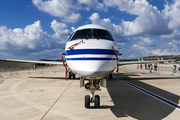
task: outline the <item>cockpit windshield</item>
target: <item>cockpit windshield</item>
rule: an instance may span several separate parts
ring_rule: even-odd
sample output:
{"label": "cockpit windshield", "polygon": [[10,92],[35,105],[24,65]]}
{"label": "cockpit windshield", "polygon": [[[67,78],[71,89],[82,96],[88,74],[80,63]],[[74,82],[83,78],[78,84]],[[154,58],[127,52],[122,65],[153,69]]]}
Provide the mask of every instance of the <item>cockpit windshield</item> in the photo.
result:
{"label": "cockpit windshield", "polygon": [[114,41],[114,40],[109,32],[105,30],[99,29],[95,29],[93,30],[94,32],[93,31],[95,37],[96,36],[96,34],[99,39],[104,39]]}
{"label": "cockpit windshield", "polygon": [[82,29],[84,30],[79,30],[75,32],[75,33],[71,39],[71,40],[82,39],[89,37],[87,36],[91,36],[91,33],[92,35],[91,29]]}
{"label": "cockpit windshield", "polygon": [[86,39],[86,40],[90,38],[91,39],[99,39],[97,40],[102,39],[114,41],[113,36],[112,38],[111,32],[110,34],[107,30],[97,29],[82,29],[84,30],[79,30],[75,32],[75,33],[71,39],[72,42],[72,40],[81,39]]}

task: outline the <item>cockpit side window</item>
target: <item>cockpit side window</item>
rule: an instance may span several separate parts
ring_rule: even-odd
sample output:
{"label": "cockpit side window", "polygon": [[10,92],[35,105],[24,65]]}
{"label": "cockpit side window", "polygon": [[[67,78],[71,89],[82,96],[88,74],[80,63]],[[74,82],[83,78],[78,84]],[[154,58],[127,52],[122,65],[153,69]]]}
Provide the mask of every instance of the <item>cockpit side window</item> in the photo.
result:
{"label": "cockpit side window", "polygon": [[71,33],[69,38],[68,41],[69,41],[74,33],[75,32]]}
{"label": "cockpit side window", "polygon": [[86,39],[91,37],[92,35],[92,30],[90,29],[82,29],[84,30],[79,30],[75,32],[75,33],[71,39],[72,40],[81,39],[85,39],[86,37]]}

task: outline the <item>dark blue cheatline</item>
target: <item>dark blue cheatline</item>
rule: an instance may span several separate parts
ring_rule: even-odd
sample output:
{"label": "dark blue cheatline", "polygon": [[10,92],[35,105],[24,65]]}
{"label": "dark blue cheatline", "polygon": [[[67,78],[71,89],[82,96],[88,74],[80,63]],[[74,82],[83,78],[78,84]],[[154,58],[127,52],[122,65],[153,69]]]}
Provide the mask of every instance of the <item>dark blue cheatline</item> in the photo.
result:
{"label": "dark blue cheatline", "polygon": [[[96,54],[103,55],[115,55],[115,54],[112,49],[75,49],[71,50],[66,50],[66,55],[78,55],[87,54],[91,54],[98,55]],[[120,54],[118,53],[120,52],[116,51],[117,54]]]}
{"label": "dark blue cheatline", "polygon": [[169,100],[160,96],[149,91],[135,85],[124,80],[118,78],[114,76],[112,77],[118,80],[119,80],[127,85],[132,87],[150,96],[168,105],[179,110],[180,110],[180,105]]}
{"label": "dark blue cheatline", "polygon": [[118,60],[115,58],[66,58],[66,60]]}

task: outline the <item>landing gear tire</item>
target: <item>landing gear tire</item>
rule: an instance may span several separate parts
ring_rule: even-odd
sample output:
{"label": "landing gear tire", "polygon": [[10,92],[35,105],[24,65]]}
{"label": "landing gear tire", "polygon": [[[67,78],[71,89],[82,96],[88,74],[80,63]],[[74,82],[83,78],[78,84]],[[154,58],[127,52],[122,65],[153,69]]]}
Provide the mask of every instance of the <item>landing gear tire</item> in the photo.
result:
{"label": "landing gear tire", "polygon": [[109,76],[110,79],[112,79],[112,72]]}
{"label": "landing gear tire", "polygon": [[95,108],[99,108],[100,106],[100,97],[101,96],[97,95],[95,97],[95,104],[94,102]]}
{"label": "landing gear tire", "polygon": [[69,72],[69,79],[71,79],[71,72]]}
{"label": "landing gear tire", "polygon": [[73,72],[73,79],[75,79],[75,74]]}
{"label": "landing gear tire", "polygon": [[70,71],[69,74],[69,78],[70,80],[73,76],[73,79],[75,79],[75,74],[74,73]]}
{"label": "landing gear tire", "polygon": [[90,108],[90,97],[91,96],[87,95],[85,97],[85,106],[86,108]]}

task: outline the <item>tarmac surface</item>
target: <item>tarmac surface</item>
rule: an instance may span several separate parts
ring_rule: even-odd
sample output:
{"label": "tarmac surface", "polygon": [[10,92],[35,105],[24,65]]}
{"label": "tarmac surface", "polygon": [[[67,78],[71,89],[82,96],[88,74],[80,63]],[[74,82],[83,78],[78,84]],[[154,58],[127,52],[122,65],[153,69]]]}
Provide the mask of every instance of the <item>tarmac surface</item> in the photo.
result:
{"label": "tarmac surface", "polygon": [[165,103],[154,98],[120,81],[119,79],[127,81],[132,84],[138,86],[158,95],[180,105],[180,74],[164,73],[166,74],[156,73],[157,72],[150,73],[147,71],[143,71],[135,70],[130,72],[122,70],[118,73],[114,73],[113,76],[119,78],[117,79],[114,78],[109,80],[107,84],[107,88],[102,88],[101,86],[101,91],[96,92],[100,97],[100,108],[94,108],[92,103],[91,108],[87,109],[84,106],[84,97],[90,93],[79,87],[79,79],[69,79],[67,82],[65,79],[64,67],[60,67],[60,71],[39,71],[35,69],[33,73],[29,73],[29,72],[21,74],[21,72],[15,73],[9,76],[4,76],[0,74],[0,109],[0,120],[90,120],[94,119],[101,120],[163,120],[180,120],[180,109],[175,108],[166,104]]}

